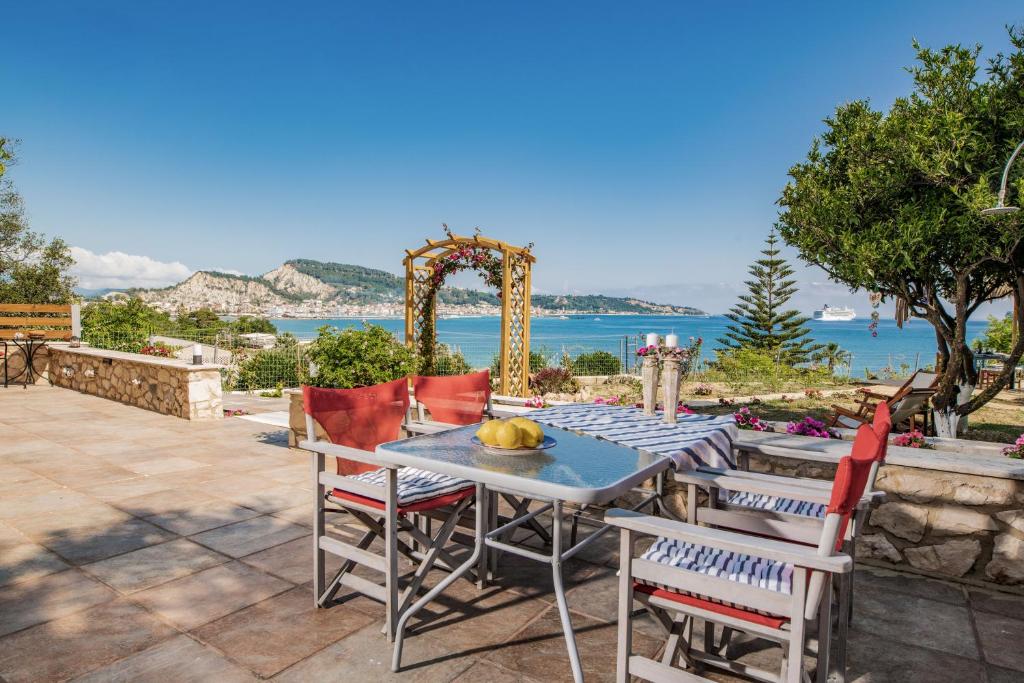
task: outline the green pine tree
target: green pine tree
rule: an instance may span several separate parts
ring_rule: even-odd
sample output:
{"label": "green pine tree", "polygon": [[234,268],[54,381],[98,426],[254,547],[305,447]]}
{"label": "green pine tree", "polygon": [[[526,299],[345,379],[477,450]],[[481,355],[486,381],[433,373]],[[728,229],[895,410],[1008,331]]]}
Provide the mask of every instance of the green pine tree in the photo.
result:
{"label": "green pine tree", "polygon": [[790,279],[794,272],[785,259],[779,256],[778,239],[773,228],[761,253],[763,257],[755,261],[748,270],[752,279],[744,281],[749,293],[740,296],[739,301],[725,316],[732,322],[718,342],[727,350],[749,349],[768,352],[780,362],[790,366],[808,361],[817,348],[808,337],[809,330],[805,325],[808,319],[795,310],[783,308],[796,291],[795,280]]}

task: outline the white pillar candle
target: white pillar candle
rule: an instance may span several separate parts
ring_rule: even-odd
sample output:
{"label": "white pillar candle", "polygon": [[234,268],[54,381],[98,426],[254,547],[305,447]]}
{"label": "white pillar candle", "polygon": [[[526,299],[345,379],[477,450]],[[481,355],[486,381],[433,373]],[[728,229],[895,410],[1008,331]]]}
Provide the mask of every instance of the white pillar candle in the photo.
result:
{"label": "white pillar candle", "polygon": [[659,335],[656,333],[648,333],[646,339],[646,346],[657,346],[659,341]]}
{"label": "white pillar candle", "polygon": [[202,356],[203,354],[202,344],[195,344],[193,347],[193,356]]}
{"label": "white pillar candle", "polygon": [[678,335],[674,334],[670,334],[666,336],[666,346],[670,348],[678,347],[679,340]]}

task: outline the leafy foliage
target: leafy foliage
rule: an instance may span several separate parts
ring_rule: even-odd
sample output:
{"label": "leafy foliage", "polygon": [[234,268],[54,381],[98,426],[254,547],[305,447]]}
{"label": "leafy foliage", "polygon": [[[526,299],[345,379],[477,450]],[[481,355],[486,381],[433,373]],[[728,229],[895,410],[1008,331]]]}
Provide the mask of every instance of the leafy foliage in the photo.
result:
{"label": "leafy foliage", "polygon": [[[802,259],[824,269],[832,280],[896,300],[898,310],[929,321],[935,328],[943,370],[934,404],[943,415],[971,413],[993,397],[1009,380],[1009,370],[992,386],[962,405],[957,405],[958,384],[975,384],[976,376],[966,338],[966,322],[982,303],[1012,291],[1024,300],[1024,222],[1019,214],[983,217],[981,209],[995,205],[997,187],[1004,165],[1024,130],[1024,33],[1009,28],[1013,51],[989,61],[986,80],[980,77],[977,61],[980,49],[951,45],[935,51],[915,45],[918,64],[910,69],[915,85],[909,96],[897,99],[887,113],[873,110],[865,99],[842,104],[825,122],[827,131],[813,143],[805,161],[790,168],[791,180],[781,195],[780,231],[784,239],[798,249]],[[1011,200],[1024,189],[1018,162],[1012,176]],[[1010,369],[1019,361],[1024,341],[1011,350]]]}
{"label": "leafy foliage", "polygon": [[83,340],[96,347],[129,352],[139,352],[148,342],[149,335],[153,329],[170,325],[169,316],[148,305],[136,296],[121,302],[103,300],[89,303],[83,307],[82,314]]}
{"label": "leafy foliage", "polygon": [[237,375],[235,379],[235,388],[241,390],[251,390],[272,387],[296,387],[301,384],[299,368],[299,359],[294,348],[287,347],[260,350],[245,358],[238,364]]}
{"label": "leafy foliage", "polygon": [[974,344],[976,350],[984,349],[1003,353],[1009,353],[1012,347],[1013,333],[1013,320],[1010,314],[1000,319],[990,315],[987,319],[988,324],[981,338],[975,340]]}
{"label": "leafy foliage", "polygon": [[303,371],[303,381],[313,386],[337,388],[350,388],[374,385],[404,377],[417,371],[417,359],[409,349],[384,328],[376,325],[366,324],[363,329],[350,328],[341,330],[327,326],[321,327],[317,339],[307,348],[307,359],[316,365],[316,374],[311,376],[307,367]]}
{"label": "leafy foliage", "polygon": [[562,368],[544,368],[531,375],[529,388],[537,394],[542,396],[549,393],[572,393],[579,390],[579,385],[569,370]]}
{"label": "leafy foliage", "polygon": [[808,337],[809,331],[805,324],[808,319],[795,310],[783,308],[796,291],[792,268],[779,256],[778,239],[773,229],[766,241],[766,247],[760,252],[763,256],[749,267],[750,280],[744,281],[749,293],[740,296],[739,301],[725,316],[732,322],[719,342],[726,350],[752,349],[765,352],[782,364],[789,365],[806,362],[815,348]]}
{"label": "leafy foliage", "polygon": [[67,273],[74,263],[67,245],[62,239],[55,238],[47,242],[43,236],[30,230],[25,216],[22,198],[6,175],[10,165],[16,160],[11,139],[0,137],[0,301],[7,303],[70,303],[76,299],[74,292],[75,279]]}
{"label": "leafy foliage", "polygon": [[434,373],[437,375],[457,375],[466,374],[472,371],[472,369],[461,352],[451,348],[449,345],[439,343],[434,354]]}
{"label": "leafy foliage", "polygon": [[253,316],[244,315],[229,324],[231,331],[237,334],[256,333],[277,334],[277,329],[275,325],[266,318]]}
{"label": "leafy foliage", "polygon": [[577,375],[617,375],[621,369],[620,359],[606,351],[599,350],[581,354],[571,361],[573,373]]}
{"label": "leafy foliage", "polygon": [[825,344],[821,345],[811,354],[811,358],[814,362],[824,364],[830,374],[834,375],[837,367],[846,366],[848,368],[852,361],[852,353],[841,348],[837,342],[828,342]]}

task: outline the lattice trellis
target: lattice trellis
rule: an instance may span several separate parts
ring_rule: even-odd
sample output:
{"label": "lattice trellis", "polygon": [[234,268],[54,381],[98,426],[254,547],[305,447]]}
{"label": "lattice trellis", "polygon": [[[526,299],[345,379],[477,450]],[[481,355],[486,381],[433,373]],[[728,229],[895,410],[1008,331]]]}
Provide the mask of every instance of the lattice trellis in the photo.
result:
{"label": "lattice trellis", "polygon": [[501,339],[500,350],[500,379],[499,394],[523,397],[529,396],[529,376],[531,268],[535,260],[528,247],[516,247],[500,241],[478,235],[467,237],[452,235],[446,240],[427,240],[426,246],[413,250],[407,250],[404,262],[406,271],[405,342],[411,348],[416,349],[427,323],[434,330],[436,307],[426,299],[431,295],[430,279],[434,262],[444,258],[464,247],[484,248],[501,253],[503,266]]}

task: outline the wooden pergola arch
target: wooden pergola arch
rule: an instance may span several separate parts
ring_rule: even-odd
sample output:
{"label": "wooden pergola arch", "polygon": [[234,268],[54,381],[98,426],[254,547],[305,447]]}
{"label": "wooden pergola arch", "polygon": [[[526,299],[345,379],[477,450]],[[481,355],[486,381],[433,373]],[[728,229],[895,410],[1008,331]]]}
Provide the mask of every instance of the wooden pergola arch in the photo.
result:
{"label": "wooden pergola arch", "polygon": [[426,300],[432,295],[431,281],[434,271],[434,264],[467,247],[475,249],[483,248],[500,253],[502,264],[501,300],[502,306],[500,356],[500,394],[521,397],[529,396],[529,378],[531,267],[536,260],[528,247],[518,247],[479,234],[469,237],[450,234],[446,240],[426,240],[426,245],[414,250],[406,250],[404,261],[406,272],[405,307],[405,342],[408,347],[416,349],[425,326],[433,330],[436,322],[436,306]]}

